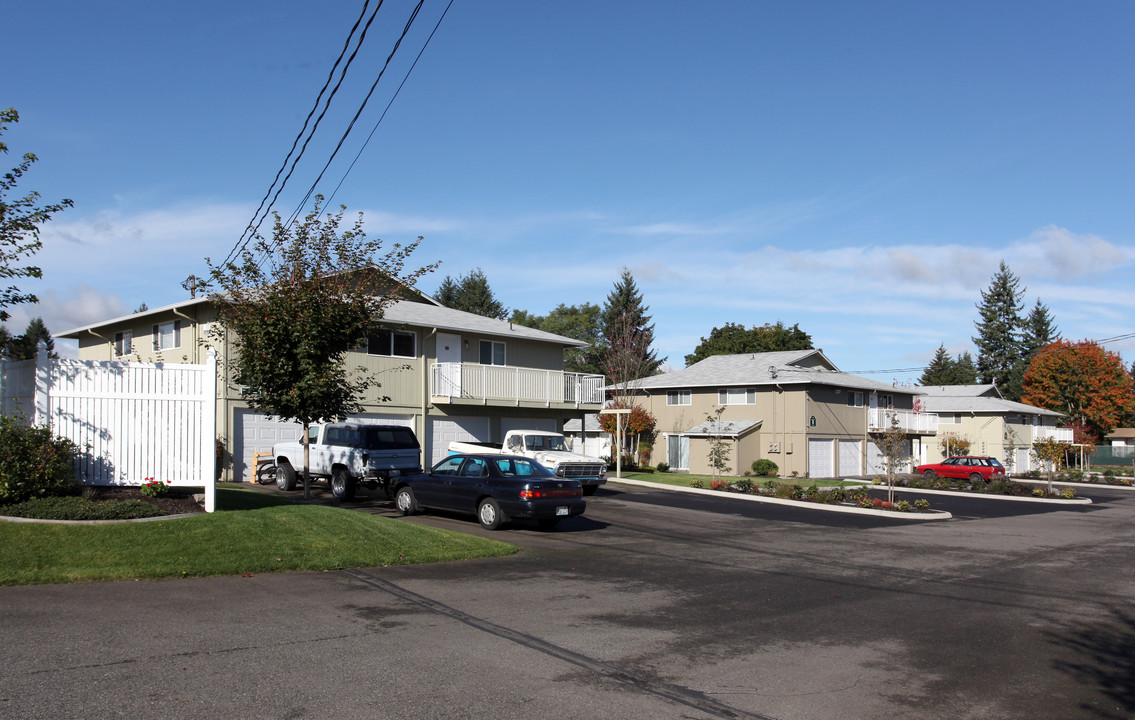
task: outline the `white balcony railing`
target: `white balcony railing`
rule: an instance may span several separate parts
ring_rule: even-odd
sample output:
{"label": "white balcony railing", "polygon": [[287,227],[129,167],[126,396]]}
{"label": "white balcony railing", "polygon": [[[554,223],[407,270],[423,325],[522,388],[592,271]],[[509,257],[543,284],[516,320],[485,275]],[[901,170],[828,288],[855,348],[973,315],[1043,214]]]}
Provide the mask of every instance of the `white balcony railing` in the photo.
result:
{"label": "white balcony railing", "polygon": [[904,433],[932,435],[937,433],[939,418],[938,414],[925,412],[917,413],[911,411],[876,408],[868,410],[868,422],[870,431],[885,431],[891,428],[891,415],[895,416],[898,422],[898,426]]}
{"label": "white balcony railing", "polygon": [[1033,426],[1033,442],[1050,438],[1055,440],[1069,443],[1073,442],[1073,430],[1070,428],[1059,428],[1043,426]]}
{"label": "white balcony railing", "polygon": [[549,405],[553,403],[601,405],[604,400],[605,377],[598,375],[591,375],[544,369],[462,363],[435,363],[431,363],[431,393],[432,397],[458,398],[510,403],[533,402]]}

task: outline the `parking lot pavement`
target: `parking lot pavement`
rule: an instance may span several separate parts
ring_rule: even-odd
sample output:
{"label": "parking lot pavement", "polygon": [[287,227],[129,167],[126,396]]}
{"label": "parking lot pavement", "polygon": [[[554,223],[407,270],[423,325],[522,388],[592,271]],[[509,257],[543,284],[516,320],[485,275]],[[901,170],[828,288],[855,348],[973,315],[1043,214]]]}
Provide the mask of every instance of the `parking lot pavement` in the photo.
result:
{"label": "parking lot pavement", "polygon": [[[1130,718],[1135,712],[1135,536],[1135,495],[1093,488],[1093,505],[1074,510],[1019,513],[1004,502],[990,515],[915,525],[615,486],[590,499],[587,514],[547,533],[523,524],[492,534],[460,516],[424,515],[404,520],[510,540],[525,549],[513,557],[456,563],[250,577],[0,588],[0,664],[0,717],[336,717],[354,718],[549,717],[836,718]],[[389,503],[377,498],[360,503],[368,511],[392,514]]]}

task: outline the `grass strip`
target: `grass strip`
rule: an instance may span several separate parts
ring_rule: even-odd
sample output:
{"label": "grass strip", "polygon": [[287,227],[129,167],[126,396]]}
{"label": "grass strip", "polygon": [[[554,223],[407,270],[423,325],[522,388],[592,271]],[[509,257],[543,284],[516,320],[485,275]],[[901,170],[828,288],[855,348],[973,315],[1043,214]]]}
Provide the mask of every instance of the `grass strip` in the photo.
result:
{"label": "grass strip", "polygon": [[[643,473],[625,472],[622,476],[629,479],[646,481],[683,487],[690,487],[690,481],[695,479],[700,480],[705,488],[709,488],[711,481],[715,478],[711,475],[665,472],[667,473]],[[836,487],[861,485],[863,481],[846,481],[831,479],[822,479],[814,480],[802,478],[798,479],[775,478],[747,476],[757,487],[770,479],[779,484],[788,485],[797,484],[804,488],[814,484],[818,487]],[[744,478],[740,476],[717,475],[717,479],[730,483],[734,483]],[[609,475],[609,480],[614,480],[613,476]]]}
{"label": "grass strip", "polygon": [[71,525],[0,522],[0,585],[38,584],[94,581],[250,574],[287,571],[305,571],[433,562],[510,555],[518,550],[514,545],[360,512],[325,506],[292,504],[255,491],[218,489],[218,512],[177,519],[103,525]]}

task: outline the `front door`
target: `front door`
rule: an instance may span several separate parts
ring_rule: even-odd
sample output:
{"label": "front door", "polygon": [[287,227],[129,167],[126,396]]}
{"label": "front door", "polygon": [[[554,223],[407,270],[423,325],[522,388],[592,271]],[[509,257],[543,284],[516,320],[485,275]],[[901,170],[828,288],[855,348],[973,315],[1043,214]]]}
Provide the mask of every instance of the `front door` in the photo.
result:
{"label": "front door", "polygon": [[438,386],[433,395],[451,397],[461,397],[461,336],[457,334],[438,332],[436,336],[436,358],[439,368],[437,379]]}

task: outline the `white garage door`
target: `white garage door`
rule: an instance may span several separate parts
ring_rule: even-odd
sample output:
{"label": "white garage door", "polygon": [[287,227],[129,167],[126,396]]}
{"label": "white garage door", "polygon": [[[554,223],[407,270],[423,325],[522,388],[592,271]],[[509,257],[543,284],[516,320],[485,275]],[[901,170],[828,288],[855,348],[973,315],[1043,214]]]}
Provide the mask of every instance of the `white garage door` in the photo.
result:
{"label": "white garage door", "polygon": [[867,452],[867,474],[872,476],[886,474],[886,459],[881,453],[877,445],[874,441],[868,441]]}
{"label": "white garage door", "polygon": [[233,453],[233,480],[245,482],[249,481],[254,452],[269,453],[276,442],[300,440],[302,426],[298,423],[282,421],[248,409],[237,409],[234,414]]}
{"label": "white garage door", "polygon": [[426,448],[428,462],[430,466],[442,460],[447,454],[447,448],[450,442],[481,441],[488,441],[489,423],[488,418],[477,417],[467,418],[430,418]]}
{"label": "white garage door", "polygon": [[856,476],[860,474],[860,463],[861,441],[847,440],[842,439],[838,441],[838,475],[842,477],[852,476]]}
{"label": "white garage door", "polygon": [[502,442],[504,437],[510,430],[536,430],[550,432],[558,432],[557,427],[557,421],[553,419],[509,418],[502,418],[501,423]]}
{"label": "white garage door", "polygon": [[833,441],[829,439],[808,439],[809,478],[829,478],[834,475],[833,452]]}

